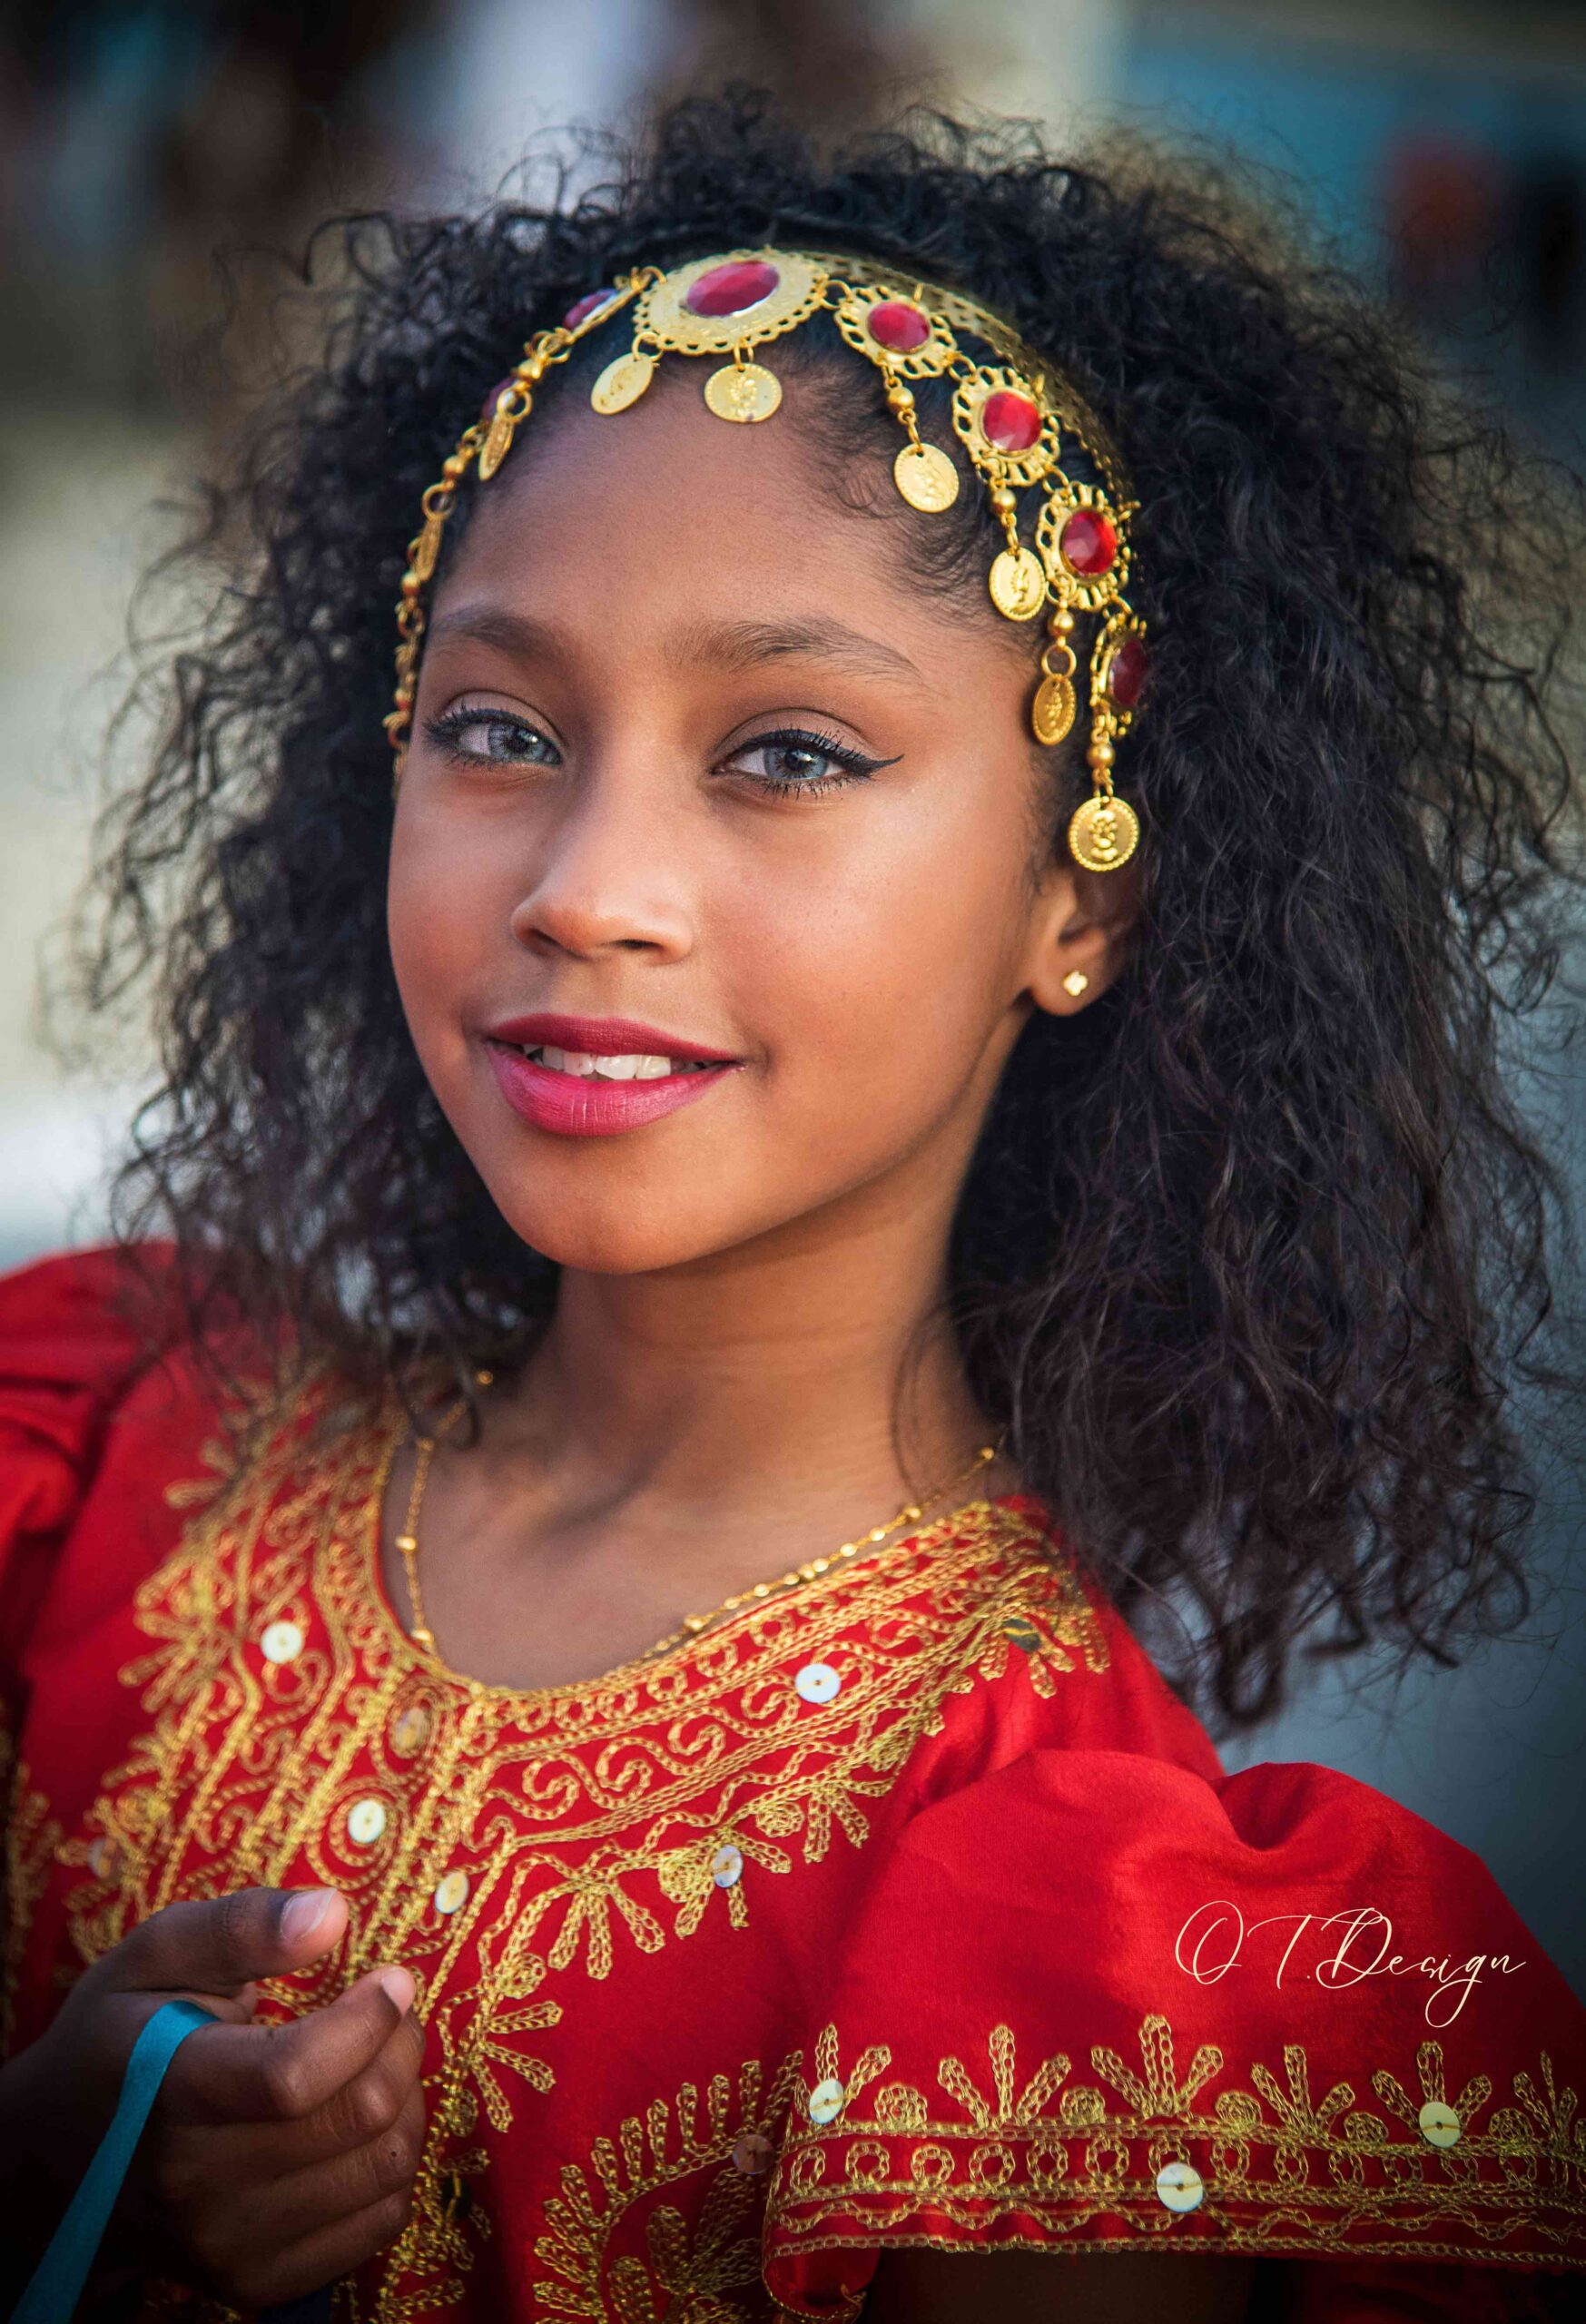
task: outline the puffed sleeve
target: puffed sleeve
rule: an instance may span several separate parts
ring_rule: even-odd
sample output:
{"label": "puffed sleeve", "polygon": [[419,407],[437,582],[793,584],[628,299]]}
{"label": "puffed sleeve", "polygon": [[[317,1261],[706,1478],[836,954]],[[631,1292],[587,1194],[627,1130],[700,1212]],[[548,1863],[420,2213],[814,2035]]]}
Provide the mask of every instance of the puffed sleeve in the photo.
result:
{"label": "puffed sleeve", "polygon": [[[1586,2069],[1586,2014],[1474,1856],[1366,1786],[1315,1766],[1259,1767],[1226,1779],[1124,1752],[1036,1748],[918,1814],[833,1954],[827,1993],[811,2011],[788,2129],[768,2191],[763,2263],[769,2290],[793,2316],[851,2316],[886,2246],[1215,2251],[1283,2257],[1315,2280],[1308,2316],[1531,2313],[1547,2271],[1586,2263],[1586,2141],[1576,2108]],[[1418,2309],[1331,2299],[1351,2280],[1392,2281],[1405,2260],[1461,2299]],[[1477,2285],[1510,2287],[1516,2298],[1464,2304]]]}
{"label": "puffed sleeve", "polygon": [[[18,1673],[58,1552],[97,1465],[110,1414],[147,1354],[147,1324],[135,1307],[126,1259],[117,1252],[100,1249],[46,1259],[0,1279],[0,1705],[15,1719]],[[150,1254],[151,1266],[159,1268],[159,1253]]]}

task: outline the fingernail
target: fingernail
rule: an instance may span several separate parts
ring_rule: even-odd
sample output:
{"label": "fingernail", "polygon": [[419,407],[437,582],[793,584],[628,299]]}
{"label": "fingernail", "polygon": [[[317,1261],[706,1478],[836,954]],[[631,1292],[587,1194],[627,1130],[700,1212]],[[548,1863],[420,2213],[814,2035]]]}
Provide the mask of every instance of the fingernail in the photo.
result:
{"label": "fingernail", "polygon": [[337,1892],[327,1889],[315,1889],[294,1893],[283,1907],[280,1925],[282,1939],[295,1945],[310,1936],[321,1921]]}
{"label": "fingernail", "polygon": [[416,1984],[412,1975],[404,1968],[395,1966],[383,1969],[377,1973],[377,1980],[400,2014],[405,2014],[411,2005],[416,1993]]}

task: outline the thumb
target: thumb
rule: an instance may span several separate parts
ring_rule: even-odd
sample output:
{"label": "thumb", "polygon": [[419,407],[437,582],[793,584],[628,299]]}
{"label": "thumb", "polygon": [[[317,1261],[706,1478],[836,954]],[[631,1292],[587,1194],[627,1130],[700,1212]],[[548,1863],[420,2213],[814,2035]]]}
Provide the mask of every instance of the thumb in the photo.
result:
{"label": "thumb", "polygon": [[347,1924],[348,1906],[340,1893],[332,1889],[287,1890],[249,1887],[210,1900],[176,1902],[140,1924],[100,1965],[104,1984],[119,1991],[191,1991],[201,1994],[236,1995],[254,1981],[302,1968],[339,1942]]}

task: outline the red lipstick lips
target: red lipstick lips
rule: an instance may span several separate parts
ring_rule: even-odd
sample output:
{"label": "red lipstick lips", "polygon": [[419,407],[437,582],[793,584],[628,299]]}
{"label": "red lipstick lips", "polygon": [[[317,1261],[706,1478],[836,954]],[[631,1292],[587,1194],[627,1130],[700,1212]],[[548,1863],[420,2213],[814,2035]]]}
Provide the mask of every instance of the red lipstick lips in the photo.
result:
{"label": "red lipstick lips", "polygon": [[[587,1019],[560,1014],[538,1013],[492,1026],[485,1036],[488,1053],[506,1102],[530,1126],[567,1137],[613,1136],[640,1127],[697,1099],[735,1067],[737,1059],[646,1025],[621,1019]],[[660,1057],[690,1068],[651,1078],[622,1079],[570,1072],[523,1054],[533,1048],[596,1057]]]}

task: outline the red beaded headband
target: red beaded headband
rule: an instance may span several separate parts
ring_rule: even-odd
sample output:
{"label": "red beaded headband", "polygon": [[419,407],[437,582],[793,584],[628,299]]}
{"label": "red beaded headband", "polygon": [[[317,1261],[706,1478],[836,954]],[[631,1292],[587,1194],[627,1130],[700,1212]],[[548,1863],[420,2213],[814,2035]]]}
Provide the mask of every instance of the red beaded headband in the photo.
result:
{"label": "red beaded headband", "polygon": [[[911,379],[941,378],[952,383],[951,427],[988,491],[1007,540],[988,575],[991,601],[1009,620],[1032,620],[1051,604],[1030,724],[1043,745],[1060,743],[1076,719],[1076,612],[1101,616],[1089,666],[1092,792],[1069,822],[1069,849],[1081,866],[1098,872],[1121,867],[1138,844],[1138,815],[1112,788],[1116,743],[1129,726],[1148,671],[1144,627],[1121,594],[1130,567],[1126,520],[1136,512],[1107,436],[1068,384],[1007,327],[971,301],[860,258],[766,249],[702,259],[666,271],[644,267],[579,300],[559,325],[536,335],[422,497],[424,518],[401,583],[395,706],[385,722],[401,775],[424,625],[423,593],[436,567],[445,522],[470,465],[488,482],[506,458],[542,376],[622,310],[632,310],[630,345],[603,369],[590,393],[596,412],[620,413],[645,393],[663,353],[729,357],[704,383],[706,406],[723,420],[745,425],[768,419],[783,401],[781,381],[750,354],[819,313],[828,313],[847,343],[882,372],[888,407],[908,436],[892,468],[899,493],[920,511],[944,511],[959,496],[960,470],[943,449],[921,439]],[[1071,482],[1059,460],[1065,432],[1075,439],[1101,479],[1099,486]],[[1032,546],[1020,535],[1020,490],[1039,490]],[[963,339],[978,340],[993,359],[981,359],[965,350]]]}

